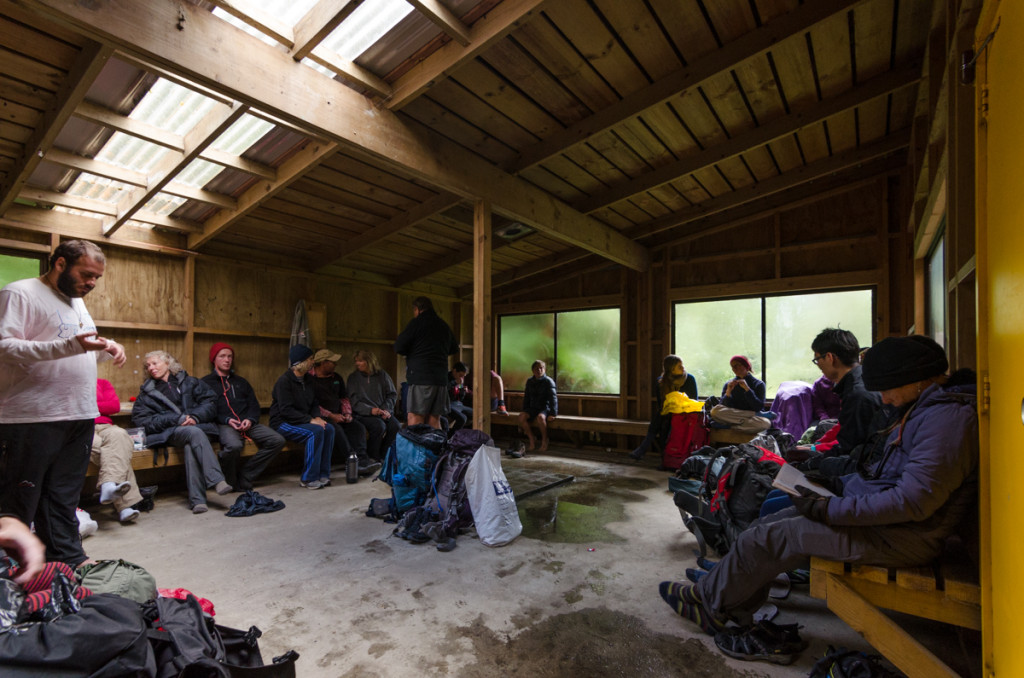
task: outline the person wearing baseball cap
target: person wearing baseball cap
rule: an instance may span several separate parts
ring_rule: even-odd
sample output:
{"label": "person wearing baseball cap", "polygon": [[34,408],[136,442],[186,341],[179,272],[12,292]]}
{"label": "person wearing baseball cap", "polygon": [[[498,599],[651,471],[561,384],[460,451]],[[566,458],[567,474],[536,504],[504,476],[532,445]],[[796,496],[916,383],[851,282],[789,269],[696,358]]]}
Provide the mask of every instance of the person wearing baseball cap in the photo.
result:
{"label": "person wearing baseball cap", "polygon": [[[217,342],[209,350],[209,359],[213,367],[212,372],[201,379],[217,394],[217,423],[221,448],[219,455],[220,464],[228,483],[237,490],[245,491],[253,488],[253,484],[284,446],[286,440],[270,427],[259,423],[261,408],[250,382],[234,373],[234,348],[227,343]],[[257,444],[257,452],[242,463],[241,455],[246,438]]]}
{"label": "person wearing baseball cap", "polygon": [[325,348],[314,353],[312,374],[315,394],[319,403],[321,416],[336,428],[335,437],[335,452],[339,459],[347,459],[352,453],[356,454],[358,461],[358,475],[367,476],[379,469],[381,464],[370,459],[367,454],[367,431],[364,425],[354,418],[344,379],[334,371],[342,356]]}
{"label": "person wearing baseball cap", "polygon": [[270,425],[286,439],[302,443],[306,446],[300,486],[310,489],[320,489],[331,484],[330,476],[332,453],[334,445],[335,428],[327,423],[320,415],[320,408],[314,391],[313,380],[309,372],[313,365],[314,352],[307,346],[296,344],[289,349],[289,367],[278,379],[273,388],[270,412]]}
{"label": "person wearing baseball cap", "polygon": [[[768,623],[753,624],[752,615],[765,600],[776,575],[803,566],[810,556],[881,567],[909,567],[929,564],[942,552],[947,537],[959,532],[973,514],[977,502],[978,428],[975,376],[972,370],[960,370],[947,378],[948,362],[943,348],[926,336],[884,338],[869,349],[861,364],[865,388],[880,392],[883,402],[904,412],[889,430],[884,452],[862,472],[840,477],[836,494],[827,496],[797,484],[792,506],[759,520],[742,533],[726,556],[695,583],[663,581],[658,592],[674,611],[714,636],[717,647],[736,658],[783,662],[805,647],[798,637]],[[729,619],[741,625],[725,629]]]}

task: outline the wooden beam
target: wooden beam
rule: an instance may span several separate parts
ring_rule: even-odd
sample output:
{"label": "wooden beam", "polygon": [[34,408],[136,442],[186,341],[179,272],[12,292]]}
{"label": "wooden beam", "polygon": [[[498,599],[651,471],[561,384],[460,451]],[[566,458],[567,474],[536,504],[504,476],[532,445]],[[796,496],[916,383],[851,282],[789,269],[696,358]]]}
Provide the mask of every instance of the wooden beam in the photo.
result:
{"label": "wooden beam", "polygon": [[[106,0],[102,3],[68,3],[61,0],[0,0],[0,7],[13,2],[86,35],[136,55],[281,118],[299,129],[311,129],[361,156],[468,199],[489,199],[495,212],[633,269],[644,270],[650,265],[648,251],[605,224],[585,216],[534,185],[499,170],[488,161],[421,125],[379,108],[347,86],[293,61],[289,56],[192,5],[165,0],[140,3],[129,0]],[[508,17],[506,8],[538,7],[542,0],[505,0],[485,20],[493,31],[492,17]]]}
{"label": "wooden beam", "polygon": [[189,249],[198,249],[219,233],[229,228],[239,220],[302,176],[336,151],[338,147],[336,143],[312,141],[300,151],[292,156],[276,170],[276,177],[273,181],[263,180],[251,187],[236,200],[236,207],[231,210],[224,210],[212,216],[204,223],[202,232],[189,236]]}
{"label": "wooden beam", "polygon": [[18,197],[25,200],[48,205],[55,205],[88,212],[109,217],[117,216],[117,205],[101,201],[49,190],[30,187],[26,187],[20,192]]}
{"label": "wooden beam", "polygon": [[472,367],[477,395],[474,402],[473,413],[473,428],[490,434],[490,385],[492,326],[490,274],[491,276],[492,224],[490,206],[486,201],[478,201],[474,206],[474,246],[473,347]]}
{"label": "wooden beam", "polygon": [[469,30],[465,24],[460,20],[444,5],[437,0],[406,0],[428,19],[437,25],[440,30],[464,47],[468,46],[471,40]]}
{"label": "wooden beam", "polygon": [[183,137],[164,130],[154,125],[122,115],[115,111],[87,101],[82,101],[74,111],[74,115],[79,118],[120,132],[179,153],[183,151],[184,145]]}
{"label": "wooden beam", "polygon": [[202,151],[199,157],[205,161],[252,175],[265,180],[272,181],[276,180],[276,170],[268,165],[210,147]]}
{"label": "wooden beam", "polygon": [[424,266],[418,266],[412,271],[393,277],[393,283],[399,287],[403,287],[417,280],[423,279],[471,259],[476,255],[477,247],[475,242],[458,249],[450,255],[439,257],[432,263]]}
{"label": "wooden beam", "polygon": [[326,253],[326,261],[316,268],[343,260],[403,230],[428,219],[458,204],[462,200],[457,196],[450,193],[444,192],[412,208],[367,231],[363,234],[350,239],[342,244],[337,250],[333,249]]}
{"label": "wooden beam", "polygon": [[883,279],[881,272],[874,270],[870,271],[840,272],[825,274],[788,277],[729,283],[701,285],[669,289],[669,301],[675,301],[708,298],[718,298],[746,296],[754,294],[800,291],[810,289],[833,289],[879,285]]}
{"label": "wooden beam", "polygon": [[339,76],[348,82],[360,88],[365,88],[378,96],[386,98],[391,95],[393,88],[385,81],[377,76],[371,71],[351,61],[345,59],[335,52],[319,45],[308,57],[308,58]]}
{"label": "wooden beam", "polygon": [[123,227],[116,238],[107,238],[102,231],[102,224],[99,219],[47,209],[35,208],[16,204],[11,206],[0,220],[0,225],[31,232],[54,234],[70,238],[80,238],[95,241],[102,246],[111,245],[128,248],[178,255],[182,254],[185,243],[183,235],[168,233],[163,233],[130,225]]}
{"label": "wooden beam", "polygon": [[465,46],[455,41],[447,43],[402,76],[393,85],[393,94],[384,102],[389,110],[397,111],[428,89],[455,71],[463,64],[473,59],[493,44],[538,14],[546,0],[504,0],[472,26],[469,35],[470,42]]}
{"label": "wooden beam", "polygon": [[249,108],[244,105],[227,106],[218,104],[183,137],[183,151],[179,153],[167,153],[156,165],[146,188],[136,188],[131,191],[120,201],[117,218],[104,232],[110,236],[127,221],[168,184],[195,159],[199,156],[201,151],[215,141],[241,117]]}
{"label": "wooden beam", "polygon": [[585,214],[649,190],[792,134],[811,125],[817,124],[834,115],[919,82],[920,78],[920,64],[915,64],[910,67],[889,71],[828,100],[815,103],[810,109],[783,116],[761,126],[738,134],[719,144],[694,153],[677,161],[661,166],[634,179],[604,190],[585,200],[573,203],[575,207]]}
{"label": "wooden beam", "polygon": [[44,154],[44,160],[58,165],[136,187],[143,187],[147,185],[147,178],[144,174],[130,170],[97,160],[88,158],[56,148],[52,148]]}
{"label": "wooden beam", "polygon": [[232,99],[220,93],[198,84],[173,72],[139,58],[134,55],[119,51],[115,51],[114,58],[120,61],[157,76],[222,104],[232,104]]}
{"label": "wooden beam", "polygon": [[5,213],[19,194],[43,157],[87,93],[92,84],[114,52],[110,47],[90,42],[82,50],[72,69],[68,73],[54,99],[53,105],[47,109],[27,140],[21,154],[7,173],[6,178],[0,185],[0,216]]}
{"label": "wooden beam", "polygon": [[228,195],[206,190],[178,182],[167,182],[162,192],[171,195],[212,205],[225,209],[232,210],[237,209],[237,200]]}
{"label": "wooden beam", "polygon": [[202,224],[191,220],[180,219],[165,215],[158,214],[147,210],[140,210],[134,214],[132,220],[138,222],[153,225],[183,233],[198,233],[202,231]]}
{"label": "wooden beam", "polygon": [[294,28],[294,46],[291,51],[292,58],[298,61],[306,57],[357,8],[362,4],[363,0],[319,0],[296,24]]}
{"label": "wooden beam", "polygon": [[854,8],[866,0],[817,0],[800,5],[795,9],[747,33],[682,69],[643,88],[567,128],[548,137],[534,146],[522,151],[510,171],[519,172],[562,152],[610,128],[633,119],[644,111],[699,86],[709,79],[728,72],[738,64],[766,52],[782,41],[804,33],[816,24],[837,14]]}
{"label": "wooden beam", "polygon": [[227,13],[265,35],[280,43],[289,49],[293,47],[294,42],[293,31],[289,26],[270,15],[262,11],[259,5],[249,0],[211,0],[212,3]]}

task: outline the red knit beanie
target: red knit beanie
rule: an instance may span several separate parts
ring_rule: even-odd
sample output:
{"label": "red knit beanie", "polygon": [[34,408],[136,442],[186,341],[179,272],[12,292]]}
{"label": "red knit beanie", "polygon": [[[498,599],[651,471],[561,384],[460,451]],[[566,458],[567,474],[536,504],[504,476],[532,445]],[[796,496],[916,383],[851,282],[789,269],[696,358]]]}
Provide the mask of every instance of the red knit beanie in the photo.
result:
{"label": "red knit beanie", "polygon": [[729,364],[731,365],[734,362],[738,362],[744,365],[748,372],[752,371],[752,366],[750,360],[746,356],[742,355],[735,355],[730,358]]}
{"label": "red knit beanie", "polygon": [[212,364],[216,356],[221,350],[226,349],[230,350],[234,353],[233,347],[226,343],[222,342],[216,342],[211,348],[209,354],[209,360]]}

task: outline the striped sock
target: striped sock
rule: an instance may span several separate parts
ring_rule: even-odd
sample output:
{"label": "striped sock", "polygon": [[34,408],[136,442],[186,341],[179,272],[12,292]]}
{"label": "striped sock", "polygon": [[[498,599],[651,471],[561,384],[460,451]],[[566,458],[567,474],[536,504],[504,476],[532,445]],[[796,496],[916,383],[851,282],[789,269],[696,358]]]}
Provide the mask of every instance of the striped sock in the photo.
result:
{"label": "striped sock", "polygon": [[661,596],[677,614],[696,623],[706,634],[712,635],[725,628],[725,623],[708,612],[693,586],[678,582],[671,582],[667,581],[660,583],[659,592]]}

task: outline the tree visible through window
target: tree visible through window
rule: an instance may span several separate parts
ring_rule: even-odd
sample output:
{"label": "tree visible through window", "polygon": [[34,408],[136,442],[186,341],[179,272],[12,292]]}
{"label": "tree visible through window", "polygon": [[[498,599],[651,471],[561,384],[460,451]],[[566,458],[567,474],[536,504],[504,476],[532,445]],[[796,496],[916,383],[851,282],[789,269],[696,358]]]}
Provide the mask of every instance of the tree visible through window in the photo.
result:
{"label": "tree visible through window", "polygon": [[548,376],[555,379],[559,392],[615,394],[620,391],[620,312],[618,308],[504,316],[499,319],[499,370],[507,390],[520,390],[531,375],[531,364],[538,359],[546,361]]}
{"label": "tree visible through window", "polygon": [[675,305],[675,352],[681,356],[687,371],[695,375],[701,395],[718,395],[724,383],[733,377],[728,358],[737,354],[745,355],[752,361],[754,374],[766,382],[768,397],[774,397],[780,382],[797,380],[812,383],[822,374],[812,362],[811,341],[825,327],[837,327],[854,332],[863,348],[871,345],[873,336],[873,294],[870,289],[780,296],[679,303]]}

